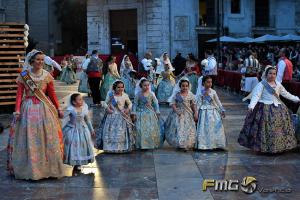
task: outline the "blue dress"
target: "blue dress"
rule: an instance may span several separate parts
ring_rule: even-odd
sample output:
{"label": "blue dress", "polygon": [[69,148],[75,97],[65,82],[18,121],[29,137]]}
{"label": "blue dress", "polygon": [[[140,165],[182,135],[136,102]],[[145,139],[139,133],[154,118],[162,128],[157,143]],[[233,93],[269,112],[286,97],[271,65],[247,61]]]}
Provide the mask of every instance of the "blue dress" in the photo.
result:
{"label": "blue dress", "polygon": [[123,82],[125,86],[125,91],[128,95],[130,99],[133,99],[135,95],[135,85],[136,85],[135,81],[130,75],[131,69],[129,68],[125,68],[122,73],[122,77],[121,79]]}
{"label": "blue dress", "polygon": [[93,142],[92,141],[91,134],[94,130],[88,116],[88,106],[84,103],[83,107],[81,112],[78,112],[73,106],[69,106],[66,111],[65,116],[69,116],[70,120],[63,128],[64,152],[64,163],[72,166],[79,165],[85,165],[94,162]]}
{"label": "blue dress", "polygon": [[226,139],[223,126],[222,119],[220,112],[224,110],[215,90],[210,89],[208,97],[201,93],[197,98],[197,103],[199,108],[198,115],[197,134],[196,149],[207,149],[226,148]]}
{"label": "blue dress", "polygon": [[159,124],[159,120],[156,114],[157,113],[159,113],[159,108],[158,101],[155,96],[154,93],[150,92],[148,96],[144,96],[141,92],[136,95],[134,101],[132,114],[136,114],[136,120],[135,124],[136,128],[136,148],[139,149],[154,149],[160,147],[161,143],[161,133]]}
{"label": "blue dress", "polygon": [[172,92],[175,85],[175,81],[171,74],[173,73],[169,71],[166,72],[162,72],[162,76],[163,78],[159,83],[158,87],[157,88],[157,98],[160,103],[162,102],[163,103],[167,102],[169,97],[172,95]]}
{"label": "blue dress", "polygon": [[134,148],[134,143],[133,129],[130,118],[124,119],[125,116],[121,114],[118,110],[123,110],[126,108],[125,105],[131,110],[132,104],[127,94],[123,92],[122,96],[116,96],[110,91],[106,98],[106,106],[110,105],[114,107],[114,111],[112,114],[106,113],[102,121],[101,122],[97,131],[96,142],[96,148],[99,149],[104,150],[104,152],[115,153],[119,153],[132,151]]}
{"label": "blue dress", "polygon": [[176,104],[176,107],[181,114],[180,117],[176,112],[172,110],[167,119],[165,123],[165,134],[167,142],[172,146],[176,148],[191,149],[195,148],[196,138],[196,124],[194,120],[194,115],[192,109],[191,110],[192,105],[196,105],[195,97],[190,91],[187,96],[182,96],[179,92],[174,96],[170,105]]}

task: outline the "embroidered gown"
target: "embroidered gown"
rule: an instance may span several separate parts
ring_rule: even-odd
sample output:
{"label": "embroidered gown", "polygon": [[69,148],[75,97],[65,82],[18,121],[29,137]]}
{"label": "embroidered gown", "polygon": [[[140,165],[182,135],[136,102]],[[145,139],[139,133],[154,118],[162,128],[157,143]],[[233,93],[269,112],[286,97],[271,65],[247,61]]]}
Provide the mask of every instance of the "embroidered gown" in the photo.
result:
{"label": "embroidered gown", "polygon": [[131,67],[127,67],[125,66],[121,73],[121,77],[122,77],[121,79],[123,82],[125,86],[125,91],[128,95],[130,99],[133,99],[135,95],[135,80],[131,77],[130,73],[133,69],[132,65]]}
{"label": "embroidered gown", "polygon": [[73,70],[72,68],[73,67],[69,65],[65,67],[65,70],[62,75],[61,80],[62,81],[66,83],[67,84],[72,84],[76,83],[77,79],[76,75]]}
{"label": "embroidered gown", "polygon": [[262,81],[254,88],[252,96],[251,101],[248,107],[253,109],[252,113],[248,113],[245,120],[244,125],[240,133],[238,140],[239,144],[252,150],[267,153],[276,153],[281,152],[292,149],[297,147],[297,140],[295,136],[295,132],[287,107],[272,94],[267,91],[269,89],[278,94],[279,94],[288,99],[295,102],[299,102],[299,98],[296,96],[290,94],[280,83],[276,81],[276,87],[273,87],[266,82],[265,83],[268,88],[264,87]]}
{"label": "embroidered gown", "polygon": [[163,78],[159,83],[158,87],[157,88],[157,98],[159,102],[167,102],[168,99],[172,94],[173,89],[175,85],[175,80],[172,76],[172,74],[171,70],[169,70],[161,72],[161,74]]}
{"label": "embroidered gown", "polygon": [[132,114],[136,114],[136,123],[135,121],[136,129],[136,148],[139,149],[153,149],[158,148],[161,144],[162,143],[161,138],[161,133],[159,123],[159,121],[155,113],[159,113],[159,108],[158,101],[155,96],[154,93],[150,92],[148,96],[144,96],[141,92],[136,95],[134,101]]}
{"label": "embroidered gown", "polygon": [[63,127],[64,149],[64,163],[72,166],[79,165],[85,165],[94,162],[93,142],[92,141],[91,134],[94,130],[93,129],[92,124],[88,116],[88,107],[85,102],[81,111],[76,110],[76,108],[72,106],[68,107],[65,114],[65,117],[69,116],[70,118],[67,124]]}
{"label": "embroidered gown", "polygon": [[[106,113],[104,117],[99,126],[99,130],[97,131],[96,144],[96,148],[103,150],[106,152],[115,153],[119,153],[132,151],[134,148],[134,143],[133,129],[132,125],[127,122],[117,109],[117,106],[120,110],[124,110],[127,106],[131,111],[132,104],[127,94],[123,92],[122,96],[116,96],[110,91],[106,98],[106,102],[107,106],[113,106],[114,112],[111,114]],[[126,119],[131,122],[130,118]]]}
{"label": "embroidered gown", "polygon": [[221,103],[215,90],[210,88],[208,92],[208,96],[205,95],[203,90],[197,98],[197,103],[199,108],[198,113],[197,136],[196,149],[207,149],[226,148],[226,139],[224,131],[223,123],[222,122],[221,111],[225,111]]}
{"label": "embroidered gown", "polygon": [[102,84],[100,89],[100,93],[102,100],[105,100],[105,96],[106,97],[108,92],[111,88],[112,85],[114,81],[120,78],[120,76],[118,72],[117,64],[115,63],[108,65],[108,71],[106,75],[105,73],[103,84]]}
{"label": "embroidered gown", "polygon": [[[16,112],[20,112],[20,120],[16,123],[13,146],[12,157],[12,163],[14,174],[16,179],[26,179],[37,180],[50,177],[63,177],[64,175],[62,155],[62,136],[60,127],[57,125],[58,121],[55,118],[54,114],[49,110],[48,106],[35,97],[35,96],[24,82],[20,75],[17,79],[18,88],[16,100]],[[54,89],[53,78],[47,70],[43,70],[41,77],[35,78],[33,74],[29,73],[38,87],[42,92],[47,94],[51,101],[58,110],[59,106],[59,103]],[[23,98],[24,91],[26,96]]]}
{"label": "embroidered gown", "polygon": [[170,104],[171,105],[175,104],[181,115],[180,117],[176,112],[172,110],[167,119],[165,123],[165,134],[167,142],[172,146],[176,148],[191,149],[195,147],[196,139],[196,126],[192,109],[191,109],[193,104],[196,105],[195,97],[190,91],[187,96],[183,96],[178,92]]}
{"label": "embroidered gown", "polygon": [[90,93],[90,90],[88,82],[88,76],[86,72],[85,71],[81,71],[83,72],[80,72],[80,78],[79,78],[80,80],[78,88],[78,92],[85,93]]}

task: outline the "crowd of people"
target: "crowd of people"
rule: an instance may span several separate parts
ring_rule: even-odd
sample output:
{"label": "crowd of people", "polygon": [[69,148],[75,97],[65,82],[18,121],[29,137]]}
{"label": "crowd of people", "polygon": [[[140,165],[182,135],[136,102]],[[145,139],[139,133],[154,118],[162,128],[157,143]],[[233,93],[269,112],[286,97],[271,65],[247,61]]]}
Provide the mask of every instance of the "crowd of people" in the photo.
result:
{"label": "crowd of people", "polygon": [[[91,55],[87,55],[82,65],[83,73],[80,78],[80,92],[90,92],[95,105],[101,106],[106,110],[103,119],[98,121],[98,127],[93,127],[88,115],[88,107],[80,93],[75,93],[70,96],[69,104],[64,114],[58,102],[51,74],[43,69],[45,56],[42,51],[34,50],[26,56],[28,66],[17,78],[18,85],[16,107],[14,115],[15,125],[11,131],[8,149],[8,170],[18,179],[28,179],[37,180],[50,177],[65,177],[63,164],[73,165],[75,174],[81,171],[81,166],[93,162],[95,157],[93,147],[108,153],[123,153],[135,150],[145,150],[162,148],[165,140],[174,148],[185,150],[226,149],[226,136],[222,120],[225,116],[225,110],[216,92],[213,88],[217,74],[217,61],[210,50],[205,51],[205,59],[198,63],[193,54],[189,54],[186,59],[178,53],[172,63],[167,52],[162,53],[161,57],[153,59],[151,52],[147,52],[138,67],[134,67],[128,56],[124,55],[120,67],[116,66],[116,56],[110,56],[104,63],[99,57],[98,53],[95,49]],[[280,70],[268,65],[264,70],[261,82],[257,83],[249,92],[248,98],[250,98],[249,110],[243,127],[238,138],[240,144],[257,152],[274,153],[286,151],[297,147],[297,141],[288,110],[279,97],[279,94],[295,102],[300,102],[299,98],[288,93],[284,88],[281,83],[286,77],[290,78],[291,66],[286,57],[286,49],[281,49],[280,61],[278,66]],[[251,50],[244,62],[245,74],[256,74],[260,64]],[[74,78],[74,71],[69,67],[67,59],[61,76],[62,80]],[[165,122],[160,115],[160,108],[161,104],[169,104],[171,109]],[[69,121],[64,127],[60,127],[59,118],[69,117]],[[137,74],[142,74],[142,78],[137,79]],[[95,137],[94,143],[91,137]]]}
{"label": "crowd of people", "polygon": [[[297,75],[298,75],[297,71],[300,67],[300,44],[298,43],[295,45],[277,45],[279,44],[273,45],[249,45],[244,47],[226,46],[222,47],[222,68],[229,70],[239,70],[244,61],[248,57],[246,52],[250,51],[253,52],[253,56],[260,61],[260,64],[264,67],[267,65],[271,65],[273,66],[277,64],[277,62],[280,58],[280,49],[284,48],[288,51],[286,56],[293,64],[293,69],[295,77],[299,80]],[[216,54],[216,50],[214,53]]]}

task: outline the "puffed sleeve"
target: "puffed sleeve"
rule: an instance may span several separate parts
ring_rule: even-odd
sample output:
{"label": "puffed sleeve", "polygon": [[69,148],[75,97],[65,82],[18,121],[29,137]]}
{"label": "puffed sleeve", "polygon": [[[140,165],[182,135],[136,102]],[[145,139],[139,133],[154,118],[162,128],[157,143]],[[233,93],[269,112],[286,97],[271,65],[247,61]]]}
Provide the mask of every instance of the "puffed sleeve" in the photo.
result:
{"label": "puffed sleeve", "polygon": [[94,130],[90,119],[87,113],[84,117],[84,118],[89,130],[91,131],[89,132],[94,132]]}
{"label": "puffed sleeve", "polygon": [[171,106],[175,104],[176,104],[176,95],[172,95],[170,101],[169,105]]}
{"label": "puffed sleeve", "polygon": [[19,82],[17,82],[18,87],[17,90],[16,99],[15,112],[20,113],[20,109],[21,105],[24,92],[25,87],[23,83]]}
{"label": "puffed sleeve", "polygon": [[225,112],[225,110],[221,103],[221,101],[220,101],[218,96],[216,92],[214,90],[213,97],[217,105],[221,111]]}
{"label": "puffed sleeve", "polygon": [[126,94],[124,98],[125,98],[125,102],[129,110],[133,109],[132,108],[132,103],[129,98],[127,94]]}
{"label": "puffed sleeve", "polygon": [[61,108],[60,107],[58,99],[56,95],[56,92],[55,92],[53,80],[52,79],[49,83],[48,81],[47,88],[47,93],[50,99],[56,108],[57,109]]}
{"label": "puffed sleeve", "polygon": [[263,90],[264,87],[262,83],[260,83],[262,82],[258,83],[254,89],[253,88],[251,100],[249,106],[248,104],[248,108],[253,109],[254,109],[254,108],[259,100],[260,100]]}
{"label": "puffed sleeve", "polygon": [[195,106],[196,102],[196,98],[194,94],[192,93],[188,94],[190,95],[190,99],[192,105],[193,103]]}
{"label": "puffed sleeve", "polygon": [[152,102],[155,111],[156,113],[160,113],[158,100],[157,99],[154,93],[152,94],[152,98],[153,104]]}
{"label": "puffed sleeve", "polygon": [[291,94],[281,85],[280,86],[280,95],[281,95],[287,99],[288,99],[294,102],[299,102],[299,97],[297,96],[295,96]]}

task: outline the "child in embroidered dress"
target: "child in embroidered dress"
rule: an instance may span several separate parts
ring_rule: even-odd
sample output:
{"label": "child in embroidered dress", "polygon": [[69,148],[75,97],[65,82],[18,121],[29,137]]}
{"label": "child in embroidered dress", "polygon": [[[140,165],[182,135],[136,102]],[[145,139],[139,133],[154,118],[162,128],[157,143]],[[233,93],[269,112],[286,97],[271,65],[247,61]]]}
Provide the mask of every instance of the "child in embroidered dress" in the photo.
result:
{"label": "child in embroidered dress", "polygon": [[92,135],[94,138],[95,133],[90,120],[88,116],[88,106],[84,101],[81,95],[77,93],[71,95],[69,105],[66,110],[65,116],[69,116],[71,118],[63,128],[64,142],[64,163],[69,165],[74,166],[74,171],[73,171],[75,175],[81,171],[81,165],[86,165],[86,164],[94,162],[94,152],[93,148]]}
{"label": "child in embroidered dress", "polygon": [[198,114],[199,112],[198,119],[197,130],[196,149],[206,150],[207,149],[217,149],[219,148],[224,149],[226,146],[226,139],[223,125],[222,120],[225,116],[225,111],[221,103],[215,90],[212,89],[212,78],[209,76],[204,76],[202,80],[198,82],[198,86],[196,98],[199,109]]}

